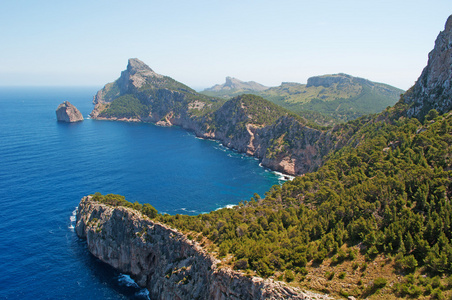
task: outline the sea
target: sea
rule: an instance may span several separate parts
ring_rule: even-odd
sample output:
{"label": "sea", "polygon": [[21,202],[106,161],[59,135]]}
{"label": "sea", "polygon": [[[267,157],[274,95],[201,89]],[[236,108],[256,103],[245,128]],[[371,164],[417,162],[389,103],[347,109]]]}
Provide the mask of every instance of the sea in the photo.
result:
{"label": "sea", "polygon": [[[0,299],[149,299],[148,291],[139,288],[127,274],[123,274],[102,263],[88,252],[86,242],[76,236],[74,230],[76,209],[81,197],[98,192],[105,194],[111,193],[124,195],[130,202],[151,203],[160,213],[197,215],[238,204],[241,200],[248,200],[256,193],[262,196],[272,186],[283,182],[283,177],[260,166],[257,159],[227,149],[218,142],[196,138],[193,134],[177,127],[159,127],[152,124],[89,120],[89,114],[93,108],[92,97],[101,87],[0,87]],[[85,118],[83,122],[69,124],[57,122],[55,110],[62,101],[69,101],[79,109]]]}

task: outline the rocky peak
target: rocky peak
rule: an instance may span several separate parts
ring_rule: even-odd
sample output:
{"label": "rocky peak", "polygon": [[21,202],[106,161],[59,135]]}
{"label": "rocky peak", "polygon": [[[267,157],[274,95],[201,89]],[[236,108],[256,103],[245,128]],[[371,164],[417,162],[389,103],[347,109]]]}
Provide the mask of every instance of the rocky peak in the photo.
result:
{"label": "rocky peak", "polygon": [[67,123],[82,121],[84,120],[82,115],[78,109],[68,101],[64,101],[64,102],[60,104],[56,110],[56,112],[57,120],[61,122],[69,122]]}
{"label": "rocky peak", "polygon": [[447,22],[446,20],[445,31],[451,31],[452,29],[452,14],[450,17],[449,15]]}
{"label": "rocky peak", "polygon": [[452,14],[446,22],[444,31],[440,32],[435,42],[434,49],[429,53],[427,65],[413,87],[408,90],[401,100],[403,102],[410,105],[407,111],[408,117],[415,117],[423,121],[425,116],[431,109],[435,109],[441,114],[445,113],[452,109]]}
{"label": "rocky peak", "polygon": [[256,91],[262,91],[268,89],[268,87],[253,81],[251,81],[245,82],[233,77],[227,76],[224,84],[218,84],[210,88],[204,90],[207,91],[214,91],[235,90]]}
{"label": "rocky peak", "polygon": [[132,58],[128,60],[127,69],[121,72],[121,75],[118,81],[121,94],[126,94],[124,93],[130,92],[130,88],[135,89],[139,89],[145,84],[148,79],[153,78],[163,78],[163,76],[154,72],[150,67],[140,60],[136,58]]}
{"label": "rocky peak", "polygon": [[141,72],[154,72],[150,67],[140,60],[136,58],[131,58],[128,60],[127,71],[130,73],[128,74],[133,74],[131,75]]}
{"label": "rocky peak", "polygon": [[232,77],[227,76],[226,79],[224,86],[232,87],[234,86],[234,82],[235,83],[241,82],[240,81]]}

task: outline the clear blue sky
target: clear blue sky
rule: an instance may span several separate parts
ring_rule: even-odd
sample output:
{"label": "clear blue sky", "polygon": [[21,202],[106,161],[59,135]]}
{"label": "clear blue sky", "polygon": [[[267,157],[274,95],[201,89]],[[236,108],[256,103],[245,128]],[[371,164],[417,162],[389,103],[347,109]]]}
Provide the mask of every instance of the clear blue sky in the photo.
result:
{"label": "clear blue sky", "polygon": [[273,87],[284,81],[305,83],[310,76],[342,72],[407,89],[415,82],[425,65],[437,35],[443,29],[447,18],[452,12],[452,0],[408,1],[391,0],[367,1],[360,0],[326,1],[268,1],[264,0],[192,1],[159,0],[129,1],[95,0],[64,1],[4,0],[0,4],[0,85],[84,85],[101,86],[116,79],[127,64],[127,58],[138,57],[157,72],[171,77],[195,88],[207,87],[223,82],[227,75],[246,81],[253,80]]}

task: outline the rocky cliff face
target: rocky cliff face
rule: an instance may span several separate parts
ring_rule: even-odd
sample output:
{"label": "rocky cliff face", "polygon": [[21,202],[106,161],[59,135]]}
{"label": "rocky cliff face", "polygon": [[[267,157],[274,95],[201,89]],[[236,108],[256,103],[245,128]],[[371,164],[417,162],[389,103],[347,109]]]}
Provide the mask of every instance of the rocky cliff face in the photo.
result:
{"label": "rocky cliff face", "polygon": [[452,109],[452,19],[452,14],[446,22],[444,31],[440,32],[435,42],[434,49],[428,54],[428,63],[421,75],[413,87],[407,91],[402,100],[402,101],[410,106],[407,112],[408,117],[415,117],[422,120],[431,109],[435,109],[441,114],[447,112]]}
{"label": "rocky cliff face", "polygon": [[164,225],[154,222],[133,209],[121,207],[111,207],[94,201],[88,196],[82,199],[77,210],[77,221],[75,230],[78,236],[87,240],[88,248],[93,255],[122,272],[130,274],[140,286],[145,287],[149,290],[151,299],[207,299],[211,300],[242,299],[329,299],[328,296],[306,292],[290,287],[283,283],[256,277],[248,277],[231,269],[218,267],[219,261],[206,252],[195,242],[190,240],[179,232]]}
{"label": "rocky cliff face", "polygon": [[63,122],[77,122],[82,121],[84,120],[82,115],[78,109],[68,101],[66,101],[61,104],[60,104],[56,110],[56,112],[57,120]]}
{"label": "rocky cliff face", "polygon": [[[219,140],[227,147],[252,155],[262,160],[263,166],[292,175],[302,174],[316,169],[322,164],[322,158],[320,154],[328,153],[331,148],[319,148],[332,145],[325,143],[320,143],[325,132],[307,126],[293,116],[288,116],[288,111],[280,112],[281,108],[259,97],[247,95],[240,96],[223,103],[204,95],[199,94],[182,84],[170,78],[158,74],[142,62],[136,59],[130,59],[127,68],[115,82],[107,84],[94,98],[95,108],[91,114],[93,118],[101,119],[122,120],[152,122],[162,126],[169,126],[176,125],[193,132],[199,137]],[[148,114],[128,118],[109,116],[103,113],[117,99],[124,95],[132,95],[148,108]],[[254,97],[255,103],[249,101],[245,104],[248,97]],[[283,117],[279,122],[275,123],[277,119]],[[233,80],[229,78],[231,85]]]}

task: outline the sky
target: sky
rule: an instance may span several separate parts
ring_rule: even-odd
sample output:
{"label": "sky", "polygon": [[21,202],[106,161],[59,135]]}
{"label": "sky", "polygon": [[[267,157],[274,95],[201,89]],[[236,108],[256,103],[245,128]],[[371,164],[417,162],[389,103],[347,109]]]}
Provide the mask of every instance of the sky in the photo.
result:
{"label": "sky", "polygon": [[67,1],[4,0],[0,2],[0,86],[102,86],[117,79],[126,67],[128,58],[138,58],[150,66],[155,72],[169,76],[198,90],[224,82],[227,75],[246,81],[255,81],[268,86],[277,86],[284,82],[306,83],[308,78],[317,75],[343,73],[407,89],[414,84],[427,63],[429,52],[433,49],[435,40],[452,11],[452,0],[388,0],[369,1],[341,0],[293,1],[241,0],[215,1],[138,0],[118,1],[111,0]]}

